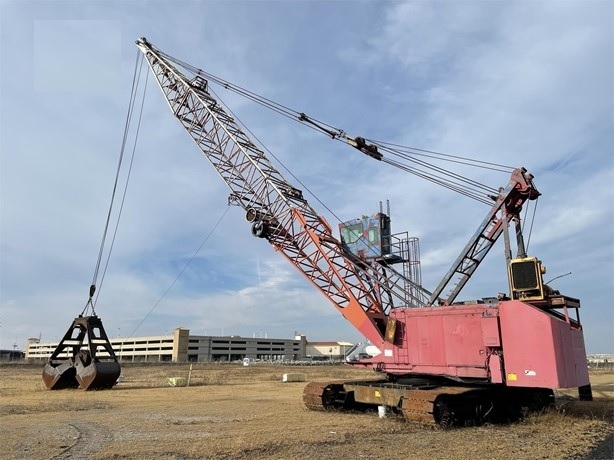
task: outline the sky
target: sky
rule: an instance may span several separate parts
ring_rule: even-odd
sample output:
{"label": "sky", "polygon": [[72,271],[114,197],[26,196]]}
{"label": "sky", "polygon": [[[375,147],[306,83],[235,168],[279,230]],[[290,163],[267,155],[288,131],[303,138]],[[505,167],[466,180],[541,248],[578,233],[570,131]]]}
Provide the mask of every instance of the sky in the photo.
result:
{"label": "sky", "polygon": [[[552,282],[552,287],[580,300],[587,352],[614,353],[614,3],[607,1],[537,1],[533,2],[409,1],[54,1],[2,0],[0,12],[0,348],[23,349],[28,337],[40,337],[43,342],[59,340],[86,304],[97,260],[119,159],[137,54],[135,40],[143,36],[164,52],[286,106],[345,130],[348,134],[529,169],[541,194],[530,234],[528,254],[537,256],[548,269],[546,280],[572,272]],[[125,155],[130,156],[136,138],[130,181],[109,261],[95,306],[110,337],[169,334],[176,327],[188,327],[192,334],[292,338],[298,331],[312,341],[358,341],[362,339],[321,294],[263,240],[253,238],[241,208],[227,206],[228,189],[173,116],[153,79],[149,78],[137,137],[132,129]],[[306,192],[310,204],[336,228],[336,223],[379,211],[379,202],[391,201],[392,231],[419,237],[424,288],[434,289],[489,210],[484,205],[382,163],[222,89],[213,90],[271,153],[284,176]],[[475,299],[507,291],[503,247],[496,245],[458,298]],[[496,188],[507,184],[509,177],[496,171],[458,169]]]}

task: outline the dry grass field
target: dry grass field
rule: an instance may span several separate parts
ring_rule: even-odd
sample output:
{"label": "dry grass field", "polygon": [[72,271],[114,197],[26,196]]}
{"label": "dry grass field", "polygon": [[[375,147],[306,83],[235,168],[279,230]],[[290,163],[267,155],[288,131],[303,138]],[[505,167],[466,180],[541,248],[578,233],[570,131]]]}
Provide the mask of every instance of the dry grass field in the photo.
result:
{"label": "dry grass field", "polygon": [[297,367],[257,364],[247,367],[239,365],[194,365],[190,387],[168,387],[168,377],[187,377],[189,365],[123,365],[124,380],[111,390],[95,392],[76,390],[47,391],[41,381],[41,366],[5,365],[0,366],[0,459],[344,459],[569,459],[610,458],[614,429],[614,373],[592,374],[595,402],[580,402],[567,395],[559,395],[556,408],[545,413],[532,415],[519,423],[447,430],[406,422],[394,416],[381,419],[374,413],[337,413],[308,411],[302,404],[303,383],[281,383],[283,373],[304,372],[308,381],[371,377],[373,373],[342,366]]}

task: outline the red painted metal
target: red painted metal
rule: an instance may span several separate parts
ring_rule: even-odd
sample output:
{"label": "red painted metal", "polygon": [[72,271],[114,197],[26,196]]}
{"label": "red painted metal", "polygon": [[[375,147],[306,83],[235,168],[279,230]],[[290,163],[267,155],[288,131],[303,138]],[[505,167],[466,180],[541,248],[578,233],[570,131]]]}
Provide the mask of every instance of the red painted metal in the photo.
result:
{"label": "red painted metal", "polygon": [[383,353],[375,358],[387,372],[394,374],[410,373],[454,377],[466,377],[487,379],[488,375],[487,357],[489,352],[482,338],[482,320],[491,314],[492,307],[481,304],[444,307],[433,307],[414,309],[396,309],[390,313],[397,321],[397,333],[394,344],[385,343]]}
{"label": "red painted metal", "polygon": [[397,334],[393,344],[382,343],[382,354],[364,363],[370,366],[374,365],[388,373],[402,375],[407,373],[429,375],[437,375],[455,378],[478,378],[487,383],[504,383],[508,386],[538,388],[572,388],[589,384],[582,330],[578,323],[564,321],[565,317],[542,308],[518,301],[503,301],[497,304],[479,304],[413,309],[396,309],[390,313],[397,321]]}
{"label": "red painted metal", "polygon": [[584,341],[581,327],[537,307],[518,301],[503,301],[499,309],[504,356],[506,384],[512,386],[554,388],[565,388],[578,387],[589,384],[589,380]]}
{"label": "red painted metal", "polygon": [[495,311],[494,313],[493,311],[492,316],[483,316],[481,320],[482,332],[482,338],[484,346],[494,347],[498,347],[501,345],[499,327],[499,323],[498,318]]}
{"label": "red painted metal", "polygon": [[489,363],[488,363],[490,375],[490,382],[495,384],[499,384],[504,382],[503,373],[503,366],[500,355],[496,354],[492,354],[489,358]]}

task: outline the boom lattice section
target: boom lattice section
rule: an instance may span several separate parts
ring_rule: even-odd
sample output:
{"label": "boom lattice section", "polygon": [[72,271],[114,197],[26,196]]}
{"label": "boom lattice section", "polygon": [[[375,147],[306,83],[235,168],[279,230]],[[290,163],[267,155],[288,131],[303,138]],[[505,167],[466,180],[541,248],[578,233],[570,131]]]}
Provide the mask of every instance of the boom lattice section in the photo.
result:
{"label": "boom lattice section", "polygon": [[207,80],[192,70],[184,67],[181,73],[175,65],[182,66],[177,61],[159,51],[143,38],[136,43],[144,55],[173,113],[231,190],[229,201],[247,210],[247,218],[254,223],[252,233],[265,238],[312,282],[363,335],[374,343],[383,341],[387,314],[390,308],[424,305],[428,293],[420,291],[420,299],[405,288],[408,280],[389,266],[358,266],[345,255],[340,243],[333,235],[329,224],[313,210],[303,196],[302,191],[288,183],[257,146],[251,141],[234,120],[210,94]]}

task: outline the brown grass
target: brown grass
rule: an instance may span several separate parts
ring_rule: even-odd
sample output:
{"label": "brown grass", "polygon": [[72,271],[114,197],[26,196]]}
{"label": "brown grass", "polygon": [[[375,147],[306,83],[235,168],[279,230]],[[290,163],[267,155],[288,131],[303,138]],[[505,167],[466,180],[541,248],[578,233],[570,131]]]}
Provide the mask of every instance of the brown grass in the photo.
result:
{"label": "brown grass", "polygon": [[593,383],[600,391],[598,400],[582,403],[568,394],[560,394],[555,409],[530,416],[520,423],[448,430],[406,422],[394,417],[379,419],[375,413],[334,413],[309,411],[302,404],[303,383],[281,383],[282,373],[305,372],[308,381],[318,380],[368,378],[375,376],[372,372],[345,367],[295,367],[257,364],[247,367],[236,365],[193,365],[190,387],[168,387],[168,377],[188,377],[189,365],[123,365],[124,381],[110,391],[86,392],[78,390],[47,391],[42,383],[40,366],[0,366],[0,438],[2,442],[2,458],[22,459],[75,458],[112,459],[228,459],[257,458],[286,459],[293,458],[316,459],[440,459],[513,459],[518,458],[581,459],[614,431],[614,393],[608,390],[614,382],[614,374],[595,374]]}

